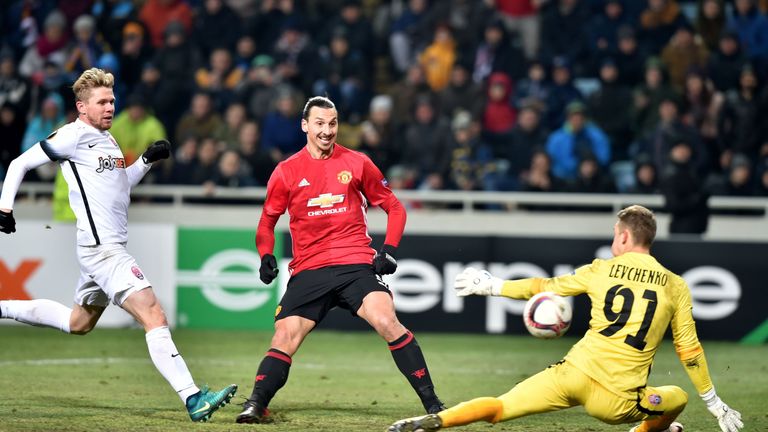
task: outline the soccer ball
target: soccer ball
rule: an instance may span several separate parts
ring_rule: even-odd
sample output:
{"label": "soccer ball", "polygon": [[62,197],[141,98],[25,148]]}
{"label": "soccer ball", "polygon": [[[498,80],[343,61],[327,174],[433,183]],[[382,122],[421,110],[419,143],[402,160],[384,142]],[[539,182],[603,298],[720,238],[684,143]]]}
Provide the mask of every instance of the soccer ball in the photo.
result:
{"label": "soccer ball", "polygon": [[529,299],[525,306],[523,314],[524,323],[528,331],[534,336],[540,338],[548,339],[560,337],[566,333],[570,326],[572,318],[572,307],[564,298],[552,292],[542,292],[535,295]]}

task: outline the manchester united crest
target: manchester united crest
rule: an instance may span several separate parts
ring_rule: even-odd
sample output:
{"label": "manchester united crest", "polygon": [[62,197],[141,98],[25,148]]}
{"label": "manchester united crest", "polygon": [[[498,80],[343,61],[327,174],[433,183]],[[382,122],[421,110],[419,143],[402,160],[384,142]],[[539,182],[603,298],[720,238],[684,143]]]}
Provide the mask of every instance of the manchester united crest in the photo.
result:
{"label": "manchester united crest", "polygon": [[345,170],[338,173],[337,176],[338,181],[342,184],[349,184],[352,179],[352,174],[349,170]]}

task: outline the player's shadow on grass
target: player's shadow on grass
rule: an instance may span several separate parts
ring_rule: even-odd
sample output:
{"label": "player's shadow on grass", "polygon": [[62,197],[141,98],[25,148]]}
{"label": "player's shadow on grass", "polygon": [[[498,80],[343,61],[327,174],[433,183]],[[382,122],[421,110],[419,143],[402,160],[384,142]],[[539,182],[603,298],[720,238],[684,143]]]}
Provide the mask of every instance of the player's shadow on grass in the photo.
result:
{"label": "player's shadow on grass", "polygon": [[82,410],[92,410],[95,416],[102,416],[102,411],[112,416],[117,412],[125,416],[135,416],[151,418],[162,417],[173,417],[178,416],[179,412],[183,412],[183,408],[175,407],[173,408],[132,406],[128,404],[106,403],[97,399],[78,397],[51,396],[46,397],[47,405],[53,406],[64,409],[65,413],[59,414],[59,416],[66,416],[68,412],[72,412],[74,416],[82,417],[90,414]]}

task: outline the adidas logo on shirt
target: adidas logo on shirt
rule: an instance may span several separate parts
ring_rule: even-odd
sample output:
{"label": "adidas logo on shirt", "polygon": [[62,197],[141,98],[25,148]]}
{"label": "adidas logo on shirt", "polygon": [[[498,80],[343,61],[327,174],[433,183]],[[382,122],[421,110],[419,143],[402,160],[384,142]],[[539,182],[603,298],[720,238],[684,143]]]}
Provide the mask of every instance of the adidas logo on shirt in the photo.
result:
{"label": "adidas logo on shirt", "polygon": [[311,184],[306,180],[308,179],[304,178],[299,182],[298,186],[301,187],[309,186]]}

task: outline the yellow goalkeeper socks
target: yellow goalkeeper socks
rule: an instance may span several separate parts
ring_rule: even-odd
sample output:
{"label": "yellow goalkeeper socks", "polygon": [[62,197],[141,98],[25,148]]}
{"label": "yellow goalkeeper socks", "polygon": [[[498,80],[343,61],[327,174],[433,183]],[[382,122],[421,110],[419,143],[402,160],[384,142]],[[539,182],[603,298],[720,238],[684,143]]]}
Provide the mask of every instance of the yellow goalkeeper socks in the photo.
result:
{"label": "yellow goalkeeper socks", "polygon": [[491,397],[481,397],[465,402],[463,402],[453,407],[439,413],[439,416],[442,421],[442,428],[451,427],[464,425],[482,420],[492,423],[496,423],[500,420],[503,413],[503,404],[499,399]]}

